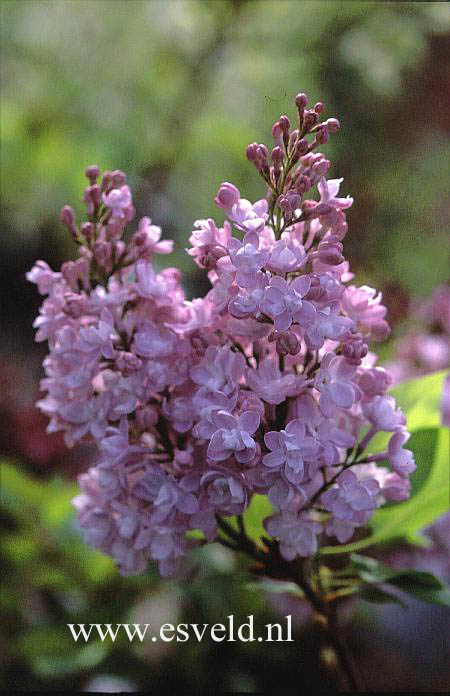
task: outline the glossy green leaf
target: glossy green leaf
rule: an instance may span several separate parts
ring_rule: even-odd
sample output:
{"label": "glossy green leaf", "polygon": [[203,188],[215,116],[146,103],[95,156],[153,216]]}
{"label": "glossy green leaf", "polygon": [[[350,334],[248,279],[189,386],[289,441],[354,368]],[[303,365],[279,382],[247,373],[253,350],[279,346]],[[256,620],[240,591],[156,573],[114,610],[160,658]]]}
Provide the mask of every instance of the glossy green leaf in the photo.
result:
{"label": "glossy green leaf", "polygon": [[430,573],[419,571],[409,571],[400,573],[389,580],[388,583],[422,601],[450,607],[450,589],[444,586]]}
{"label": "glossy green leaf", "polygon": [[[351,554],[351,561],[349,573],[354,572],[364,583],[357,593],[370,601],[383,601],[381,593],[386,593],[387,589],[376,586],[379,584],[390,585],[423,601],[446,606],[450,606],[450,589],[443,584],[440,579],[429,572],[415,569],[395,569],[380,562],[373,558],[361,556],[356,554]],[[372,593],[374,598],[368,599]]]}
{"label": "glossy green leaf", "polygon": [[404,608],[408,608],[404,601],[396,595],[384,589],[370,585],[364,585],[358,590],[357,594],[359,598],[369,602],[378,604],[383,603],[395,603],[400,605]]}
{"label": "glossy green leaf", "polygon": [[[246,533],[249,538],[258,543],[261,537],[267,534],[263,526],[263,520],[272,514],[273,514],[273,508],[267,496],[261,495],[253,495],[249,506],[245,511],[243,517]],[[226,519],[237,531],[238,529],[236,518],[232,517]]]}
{"label": "glossy green leaf", "polygon": [[389,391],[396,399],[399,405],[403,410],[407,417],[407,426],[409,431],[412,432],[422,428],[433,428],[441,426],[441,418],[440,405],[443,383],[445,378],[448,374],[448,370],[443,370],[425,376],[407,381],[395,387]]}
{"label": "glossy green leaf", "polygon": [[276,594],[289,594],[300,598],[304,598],[304,594],[300,588],[294,582],[274,580],[270,578],[265,578],[255,582],[250,582],[246,584],[246,588],[250,590],[256,590]]}

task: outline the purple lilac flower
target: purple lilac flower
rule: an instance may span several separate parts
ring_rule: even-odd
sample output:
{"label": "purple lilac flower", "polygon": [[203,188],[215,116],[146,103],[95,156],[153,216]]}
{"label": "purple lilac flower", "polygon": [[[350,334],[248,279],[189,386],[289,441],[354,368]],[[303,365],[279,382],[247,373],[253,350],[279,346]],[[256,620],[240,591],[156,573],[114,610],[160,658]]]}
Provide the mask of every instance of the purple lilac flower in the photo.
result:
{"label": "purple lilac flower", "polygon": [[309,556],[315,553],[318,547],[317,540],[317,535],[321,530],[321,525],[301,513],[291,512],[281,512],[269,518],[265,523],[265,528],[269,534],[280,539],[280,551],[286,560],[291,560],[298,556]]}
{"label": "purple lilac flower", "polygon": [[380,340],[384,340],[389,334],[390,330],[388,325],[384,318],[386,314],[387,310],[385,306],[381,304],[382,296],[381,292],[377,294],[376,289],[366,286],[362,286],[358,288],[354,286],[348,286],[342,298],[342,303],[343,309],[354,322],[358,330],[365,335],[369,335]]}
{"label": "purple lilac flower", "polygon": [[294,321],[304,327],[314,321],[316,315],[316,311],[313,305],[308,301],[303,299],[310,289],[310,280],[308,276],[300,276],[294,280],[289,284],[282,278],[278,276],[273,276],[264,294],[264,298],[260,305],[261,310],[274,320],[274,326],[277,331],[286,331]]}
{"label": "purple lilac flower", "polygon": [[317,311],[315,319],[308,327],[306,331],[305,338],[306,343],[310,350],[315,350],[319,349],[324,345],[325,339],[337,340],[344,336],[347,332],[353,328],[353,322],[350,318],[339,315],[339,302],[333,302]]}
{"label": "purple lilac flower", "polygon": [[350,408],[357,399],[358,395],[358,387],[351,381],[356,373],[356,367],[350,364],[343,358],[335,356],[333,353],[327,353],[322,360],[320,369],[315,379],[314,384],[315,388],[320,392],[319,404],[324,416],[331,417],[334,413],[335,407],[346,408]]}
{"label": "purple lilac flower", "polygon": [[228,243],[228,250],[230,257],[232,263],[237,270],[237,275],[236,279],[239,285],[245,287],[250,283],[251,284],[253,279],[253,275],[263,267],[269,258],[269,251],[259,248],[260,244],[259,238],[256,232],[250,231],[245,234],[242,243],[237,239],[232,237]]}
{"label": "purple lilac flower", "polygon": [[308,383],[304,377],[296,375],[292,373],[283,374],[275,362],[272,358],[267,358],[262,361],[257,369],[247,368],[246,373],[246,378],[247,384],[256,396],[270,404],[280,404],[287,398],[300,393],[305,390]]}
{"label": "purple lilac flower", "polygon": [[415,471],[416,467],[413,454],[410,450],[404,449],[403,446],[408,440],[411,434],[401,429],[395,432],[390,439],[388,447],[388,460],[394,471],[396,473],[403,478],[406,478]]}
{"label": "purple lilac flower", "polygon": [[337,480],[337,484],[332,487],[322,494],[321,499],[324,508],[332,513],[337,519],[345,521],[352,521],[354,517],[357,521],[359,514],[375,509],[378,505],[376,497],[380,491],[380,487],[377,481],[372,478],[359,480],[352,471],[348,470],[342,473]]}
{"label": "purple lilac flower", "polygon": [[369,402],[363,405],[363,412],[368,421],[374,425],[377,430],[388,431],[394,431],[406,424],[406,419],[401,410],[395,408],[396,404],[394,397],[377,395]]}
{"label": "purple lilac flower", "polygon": [[113,189],[107,194],[103,194],[102,200],[105,205],[110,208],[114,217],[121,218],[125,217],[125,211],[132,205],[132,196],[130,188],[126,185],[125,185],[117,189]]}
{"label": "purple lilac flower", "polygon": [[209,459],[214,462],[226,460],[232,453],[239,463],[248,463],[255,457],[256,451],[256,444],[252,436],[258,428],[260,423],[260,415],[253,411],[249,411],[245,412],[237,418],[224,411],[219,411],[213,414],[213,421],[218,429],[212,436],[209,444],[207,454]]}
{"label": "purple lilac flower", "polygon": [[300,485],[303,481],[313,478],[317,461],[318,444],[315,439],[307,434],[304,424],[297,419],[291,421],[282,432],[271,431],[267,432],[264,438],[265,443],[270,452],[263,457],[263,463],[267,468],[280,470],[288,481],[295,485]]}
{"label": "purple lilac flower", "polygon": [[209,346],[206,351],[205,355],[198,365],[194,366],[190,371],[190,377],[197,385],[206,387],[209,391],[214,392],[219,391],[226,395],[229,395],[236,389],[239,379],[243,373],[245,364],[245,360],[242,354],[233,352],[228,347],[218,348],[213,346]]}
{"label": "purple lilac flower", "polygon": [[[206,273],[211,286],[205,297],[186,301],[178,268],[154,269],[153,255],[170,253],[174,245],[147,216],[129,231],[135,212],[125,174],[117,170],[100,174],[98,167],[88,167],[84,220],[66,205],[59,218],[77,244],[78,256],[55,271],[39,260],[26,276],[45,297],[35,324],[37,341],[49,342],[38,406],[49,418],[48,432],[62,431],[69,447],[81,441],[97,445],[99,462],[79,478],[81,494],[73,501],[88,543],[113,557],[123,574],[141,573],[154,560],[163,576],[176,572],[190,548],[198,543],[187,533],[199,529],[210,543],[222,535],[216,516],[244,514],[254,495],[267,495],[275,511],[263,522],[268,534],[279,540],[280,553],[287,560],[316,553],[325,533],[345,544],[357,528],[367,524],[374,509],[387,502],[405,500],[409,494],[409,476],[415,468],[412,453],[403,447],[408,439],[405,417],[386,392],[392,381],[387,371],[378,367],[369,342],[386,337],[388,329],[380,294],[371,288],[347,285],[353,278],[342,244],[348,229],[345,213],[353,199],[338,196],[342,179],[325,179],[331,163],[317,150],[340,125],[334,118],[321,122],[322,104],[308,110],[304,93],[296,98],[299,130],[284,115],[273,126],[274,148],[252,142],[246,153],[269,189],[268,197],[251,204],[230,181],[220,185],[215,201],[228,217],[221,228],[211,218],[194,221],[187,252]],[[443,346],[450,326],[441,317],[449,297],[444,291],[426,310],[443,329],[421,343],[422,331],[404,346],[404,357],[433,355],[432,365],[442,365],[448,355]],[[378,429],[393,433],[386,450],[360,463],[369,441]],[[357,464],[346,455],[358,443]],[[392,471],[379,464],[385,458]]]}

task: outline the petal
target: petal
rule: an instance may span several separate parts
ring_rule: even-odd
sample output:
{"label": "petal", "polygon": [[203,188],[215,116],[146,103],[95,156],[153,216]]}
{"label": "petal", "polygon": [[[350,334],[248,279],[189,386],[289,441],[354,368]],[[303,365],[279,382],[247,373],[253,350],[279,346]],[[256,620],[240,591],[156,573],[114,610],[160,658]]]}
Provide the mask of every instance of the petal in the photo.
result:
{"label": "petal", "polygon": [[319,181],[317,185],[318,190],[320,195],[321,202],[327,202],[330,196],[328,190],[327,181],[324,176],[322,176]]}
{"label": "petal", "polygon": [[260,415],[253,411],[246,411],[240,416],[238,421],[240,429],[245,431],[251,435],[258,429],[260,422]]}
{"label": "petal", "polygon": [[309,290],[311,285],[311,281],[309,276],[304,275],[297,278],[291,283],[291,287],[303,297],[303,296],[307,294]]}
{"label": "petal", "polygon": [[287,283],[282,277],[278,276],[275,276],[271,278],[270,283],[270,288],[275,288],[281,291],[282,295],[283,295],[288,291],[289,287]]}
{"label": "petal", "polygon": [[339,178],[339,179],[328,180],[327,182],[327,186],[328,192],[330,198],[335,198],[339,191],[340,186],[341,182],[342,184],[343,178]]}
{"label": "petal", "polygon": [[286,428],[286,432],[290,435],[294,435],[296,439],[297,443],[303,439],[305,435],[305,427],[303,423],[298,419],[294,419],[288,424]]}
{"label": "petal", "polygon": [[292,314],[287,310],[282,313],[276,316],[274,322],[275,329],[280,332],[285,331],[291,326],[292,320]]}
{"label": "petal", "polygon": [[234,455],[237,461],[241,463],[247,463],[253,459],[255,455],[256,451],[256,445],[252,440],[252,446],[246,447],[246,449],[239,451],[234,451]]}
{"label": "petal", "polygon": [[279,432],[275,431],[271,431],[266,433],[264,437],[264,441],[269,450],[276,450],[280,448]]}
{"label": "petal", "polygon": [[342,408],[350,408],[354,401],[354,391],[352,386],[343,382],[334,382],[329,385],[329,389],[331,397],[336,404],[338,406]]}
{"label": "petal", "polygon": [[328,392],[323,392],[320,397],[319,404],[321,410],[324,416],[328,418],[332,417],[334,412],[334,402]]}
{"label": "petal", "polygon": [[285,482],[281,480],[272,485],[268,492],[268,496],[271,503],[279,507],[282,507],[289,501],[291,489]]}
{"label": "petal", "polygon": [[273,468],[281,466],[285,461],[286,457],[284,452],[281,448],[268,454],[263,457],[263,464],[269,468]]}
{"label": "petal", "polygon": [[350,380],[354,376],[356,372],[356,368],[354,365],[350,365],[345,359],[341,358],[337,358],[336,363],[333,362],[332,370],[334,375],[339,379]]}
{"label": "petal", "polygon": [[197,498],[193,495],[189,493],[185,493],[180,496],[177,502],[176,507],[182,512],[189,514],[195,514],[198,510],[198,503]]}
{"label": "petal", "polygon": [[303,300],[301,309],[295,313],[294,317],[295,321],[296,321],[302,324],[306,324],[315,320],[316,316],[316,310],[313,304]]}
{"label": "petal", "polygon": [[351,434],[339,428],[333,428],[330,430],[329,437],[330,441],[339,446],[347,448],[353,446],[355,442],[355,437]]}
{"label": "petal", "polygon": [[213,418],[214,423],[216,424],[218,428],[224,428],[230,430],[236,428],[236,418],[226,411],[221,410],[214,413]]}

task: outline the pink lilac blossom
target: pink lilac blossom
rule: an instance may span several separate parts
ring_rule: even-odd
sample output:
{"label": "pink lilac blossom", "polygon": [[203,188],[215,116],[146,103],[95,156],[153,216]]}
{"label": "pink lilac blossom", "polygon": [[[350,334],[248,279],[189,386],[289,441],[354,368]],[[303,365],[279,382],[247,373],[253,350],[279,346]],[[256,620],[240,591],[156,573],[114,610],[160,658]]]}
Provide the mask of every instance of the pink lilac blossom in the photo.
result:
{"label": "pink lilac blossom", "polygon": [[[144,216],[126,244],[122,235],[135,216],[131,191],[122,172],[105,172],[101,178],[97,166],[87,169],[89,184],[84,194],[88,220],[77,223],[73,209],[65,205],[60,220],[78,244],[78,257],[56,272],[39,260],[27,275],[45,298],[35,323],[37,340],[49,342],[39,408],[50,418],[48,432],[62,431],[68,446],[84,440],[97,444],[99,461],[80,477],[81,494],[73,501],[88,543],[113,556],[123,574],[143,572],[150,560],[157,561],[162,575],[173,574],[198,538],[198,529],[210,543],[220,536],[218,516],[243,515],[255,494],[268,496],[275,510],[264,522],[267,533],[276,539],[286,560],[315,553],[328,534],[344,544],[383,502],[404,500],[409,494],[408,475],[415,469],[412,453],[404,448],[408,435],[404,416],[386,392],[391,380],[369,349],[370,340],[384,338],[388,330],[380,294],[371,288],[347,285],[353,279],[342,243],[348,229],[345,214],[354,201],[337,195],[343,179],[325,179],[331,163],[317,150],[340,125],[334,118],[320,124],[321,106],[307,111],[305,94],[296,99],[299,127],[290,132],[289,118],[283,116],[273,127],[274,149],[253,142],[246,151],[268,189],[267,197],[251,204],[230,181],[220,185],[215,202],[227,218],[220,228],[212,218],[196,220],[187,252],[207,273],[212,286],[205,298],[185,299],[178,269],[155,270],[153,255],[171,253],[173,242],[161,239],[161,229]],[[373,455],[367,447],[378,430],[392,433],[387,450]]]}

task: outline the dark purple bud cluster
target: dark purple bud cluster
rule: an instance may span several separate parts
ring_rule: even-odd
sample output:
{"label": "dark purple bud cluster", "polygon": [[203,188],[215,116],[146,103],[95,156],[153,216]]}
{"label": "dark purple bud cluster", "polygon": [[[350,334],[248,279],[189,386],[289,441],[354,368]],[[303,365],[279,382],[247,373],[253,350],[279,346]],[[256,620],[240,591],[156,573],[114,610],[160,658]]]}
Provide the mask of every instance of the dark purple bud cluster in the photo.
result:
{"label": "dark purple bud cluster", "polygon": [[[320,153],[314,153],[314,149],[328,141],[329,135],[339,130],[339,121],[333,117],[325,121],[319,121],[325,106],[320,102],[316,103],[312,109],[307,109],[308,98],[303,92],[295,97],[298,119],[298,127],[291,130],[291,123],[288,115],[283,115],[271,126],[274,143],[269,162],[267,146],[255,143],[247,147],[247,158],[254,163],[258,171],[269,186],[271,191],[270,204],[271,216],[278,234],[294,221],[313,218],[331,211],[331,207],[315,208],[315,201],[302,200],[304,196],[327,172],[331,163]],[[311,141],[307,136],[313,136]]]}

